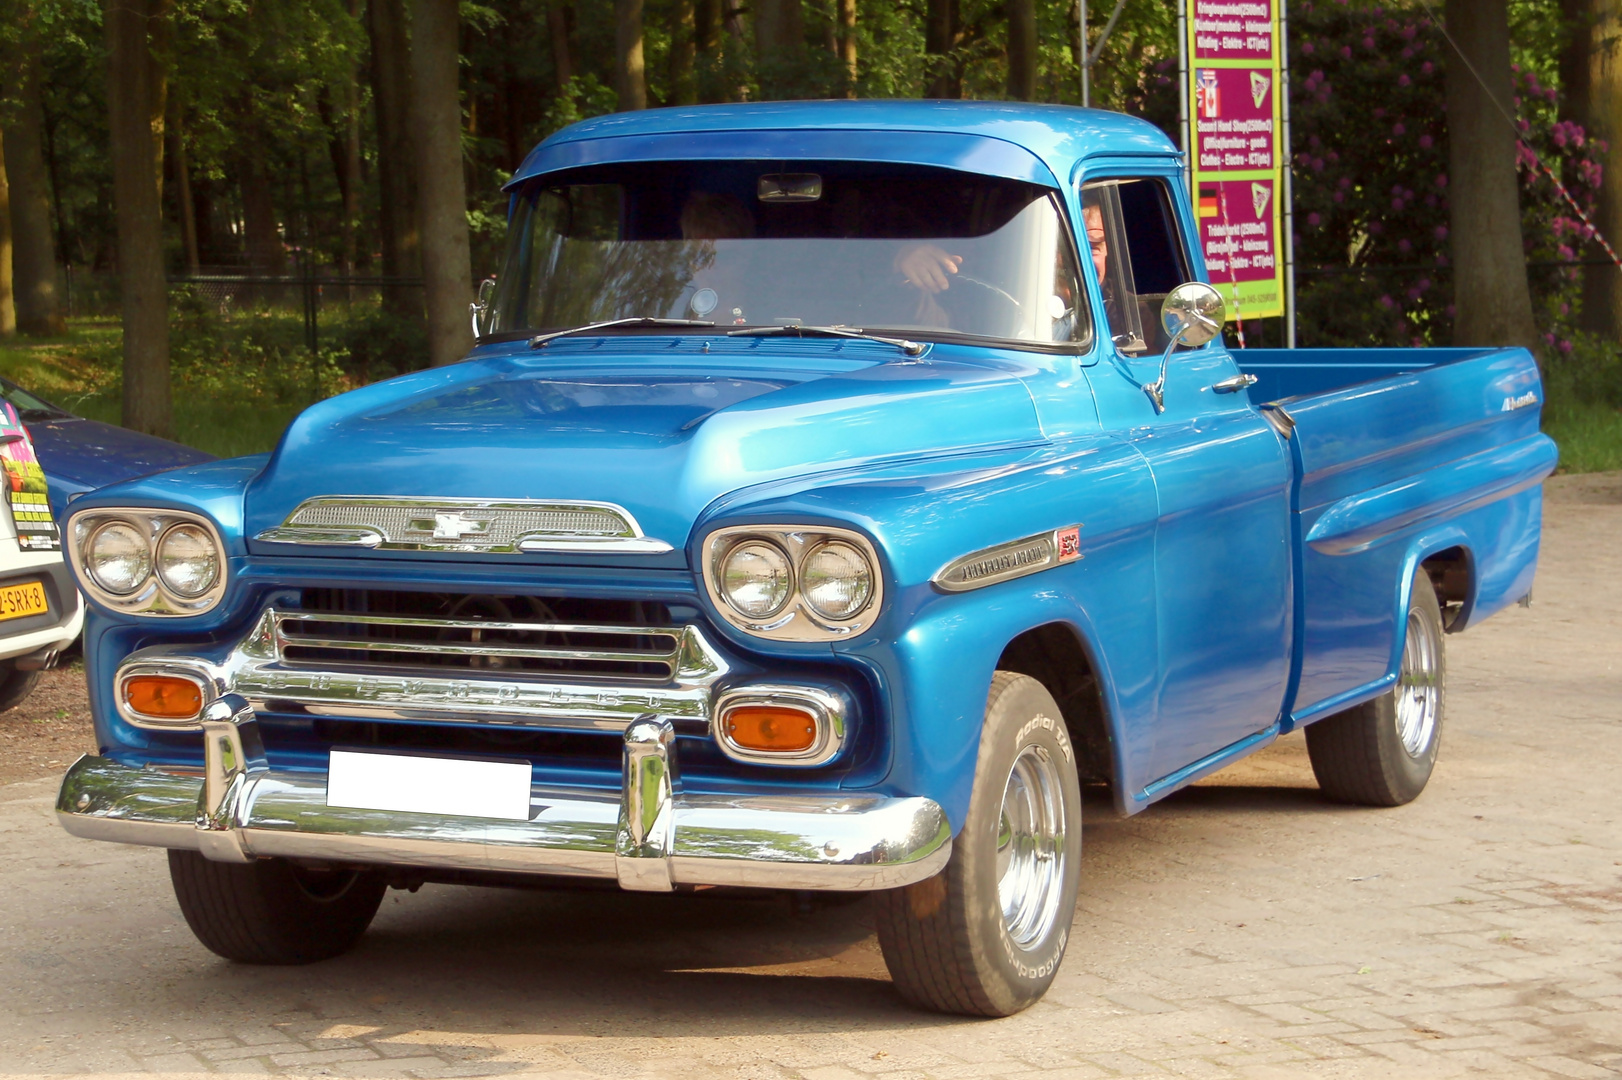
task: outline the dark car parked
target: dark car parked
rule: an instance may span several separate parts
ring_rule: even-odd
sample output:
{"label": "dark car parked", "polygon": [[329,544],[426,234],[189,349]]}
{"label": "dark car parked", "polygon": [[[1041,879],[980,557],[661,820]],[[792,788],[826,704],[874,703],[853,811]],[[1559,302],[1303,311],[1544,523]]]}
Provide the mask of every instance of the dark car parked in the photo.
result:
{"label": "dark car parked", "polygon": [[211,460],[213,455],[164,439],[73,415],[6,379],[0,377],[0,396],[12,404],[29,431],[37,457],[46,475],[52,512],[59,523],[64,519],[68,500],[77,494],[131,478]]}

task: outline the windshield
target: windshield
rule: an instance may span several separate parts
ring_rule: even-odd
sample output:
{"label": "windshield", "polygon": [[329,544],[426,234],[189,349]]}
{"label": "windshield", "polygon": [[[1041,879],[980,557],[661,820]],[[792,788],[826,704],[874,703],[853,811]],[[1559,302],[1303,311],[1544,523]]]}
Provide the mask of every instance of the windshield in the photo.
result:
{"label": "windshield", "polygon": [[8,380],[0,379],[0,396],[10,403],[18,410],[19,418],[25,422],[40,422],[48,420],[69,418],[70,414],[34,395]]}
{"label": "windshield", "polygon": [[488,336],[556,330],[606,320],[643,317],[712,320],[720,330],[764,326],[841,326],[922,336],[987,338],[1071,350],[1091,334],[1069,229],[1056,193],[1017,181],[931,168],[827,162],[705,162],[637,164],[577,170],[532,184],[517,198],[505,268],[500,275],[489,318]]}

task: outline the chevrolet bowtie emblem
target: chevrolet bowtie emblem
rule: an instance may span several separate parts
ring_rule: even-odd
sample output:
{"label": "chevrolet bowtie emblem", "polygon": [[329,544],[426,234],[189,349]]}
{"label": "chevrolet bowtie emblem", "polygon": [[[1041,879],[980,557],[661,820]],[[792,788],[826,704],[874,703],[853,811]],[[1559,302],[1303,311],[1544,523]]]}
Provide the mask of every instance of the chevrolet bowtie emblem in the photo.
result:
{"label": "chevrolet bowtie emblem", "polygon": [[488,532],[490,525],[489,521],[468,518],[456,511],[435,511],[432,519],[423,518],[413,519],[410,524],[413,531],[430,532],[435,540],[460,540],[467,537]]}

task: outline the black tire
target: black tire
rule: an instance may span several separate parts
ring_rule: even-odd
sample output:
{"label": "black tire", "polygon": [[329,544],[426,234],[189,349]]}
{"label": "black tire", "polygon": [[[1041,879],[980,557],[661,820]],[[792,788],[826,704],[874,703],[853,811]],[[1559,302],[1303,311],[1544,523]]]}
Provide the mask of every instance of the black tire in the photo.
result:
{"label": "black tire", "polygon": [[[1391,807],[1409,803],[1425,789],[1436,763],[1445,709],[1445,657],[1443,624],[1439,602],[1427,574],[1421,568],[1412,580],[1410,606],[1405,625],[1404,652],[1398,684],[1382,696],[1309,725],[1305,730],[1309,756],[1321,790],[1333,800],[1368,806]],[[1434,690],[1430,722],[1410,720],[1408,744],[1404,742],[1402,716],[1417,717],[1415,700]]]}
{"label": "black tire", "polygon": [[13,661],[0,662],[0,713],[16,708],[29,697],[42,677],[41,670],[23,671],[17,670]]}
{"label": "black tire", "polygon": [[[991,684],[967,816],[947,867],[937,876],[910,886],[874,894],[878,935],[887,967],[900,994],[912,1004],[939,1012],[996,1017],[1011,1015],[1036,1002],[1051,984],[1067,945],[1080,880],[1081,795],[1073,748],[1060,711],[1048,691],[1032,677],[998,670]],[[1000,867],[1012,849],[999,850],[1005,831],[1004,801],[1016,763],[1027,769],[1034,763],[1050,785],[1049,805],[1058,828],[1052,831],[1051,853],[1061,857],[1035,909],[1045,913],[1020,933],[1011,932],[999,892]],[[1018,820],[1018,798],[1009,804]],[[1025,865],[1044,867],[1040,858]]]}
{"label": "black tire", "polygon": [[177,901],[190,928],[204,946],[226,959],[249,964],[274,965],[309,964],[334,957],[348,951],[367,930],[387,889],[384,880],[375,873],[343,869],[308,870],[281,859],[263,859],[244,864],[213,862],[194,851],[168,850],[171,877]]}

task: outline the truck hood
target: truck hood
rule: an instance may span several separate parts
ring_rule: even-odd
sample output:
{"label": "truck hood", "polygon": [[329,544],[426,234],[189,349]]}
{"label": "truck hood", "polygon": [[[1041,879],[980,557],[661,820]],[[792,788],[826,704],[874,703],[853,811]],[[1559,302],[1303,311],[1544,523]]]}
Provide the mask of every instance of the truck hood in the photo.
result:
{"label": "truck hood", "polygon": [[[794,355],[776,365],[751,342],[752,362],[692,350],[688,358],[654,355],[642,339],[643,356],[587,357],[561,350],[545,357],[498,355],[379,384],[315,405],[291,425],[268,465],[248,491],[244,522],[247,538],[283,523],[302,501],[317,496],[362,495],[446,498],[581,500],[614,503],[630,511],[646,534],[678,548],[669,561],[679,562],[694,524],[709,503],[730,492],[763,482],[908,457],[1042,440],[1038,417],[1017,365],[992,366],[931,359],[916,363],[893,362],[886,346],[792,343]],[[861,357],[873,349],[886,358],[879,362]]]}

